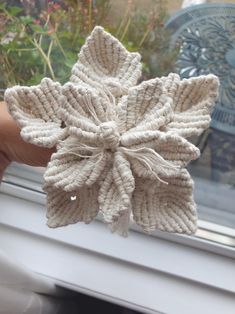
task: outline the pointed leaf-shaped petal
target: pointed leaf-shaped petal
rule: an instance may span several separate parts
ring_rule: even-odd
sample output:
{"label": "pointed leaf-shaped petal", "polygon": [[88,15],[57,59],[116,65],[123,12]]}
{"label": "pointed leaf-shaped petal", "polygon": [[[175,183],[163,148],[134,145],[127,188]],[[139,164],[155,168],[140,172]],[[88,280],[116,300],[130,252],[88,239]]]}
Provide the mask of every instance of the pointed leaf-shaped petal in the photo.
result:
{"label": "pointed leaf-shaped petal", "polygon": [[159,130],[163,126],[167,124],[171,121],[172,111],[171,107],[172,105],[172,99],[166,95],[167,93],[161,80],[157,78],[152,80],[142,82],[141,84],[136,87],[130,88],[127,96],[123,96],[117,108],[117,112],[119,121],[119,128],[122,133],[129,131],[154,130]]}
{"label": "pointed leaf-shaped petal", "polygon": [[103,27],[96,26],[79,53],[79,58],[72,70],[71,82],[82,84],[86,84],[95,88],[106,88],[115,96],[120,96],[126,93],[128,88],[135,85],[141,74],[141,70],[140,55],[137,53],[129,53],[119,41],[110,34],[104,31]]}
{"label": "pointed leaf-shaped petal", "polygon": [[109,158],[110,158],[108,153],[101,151],[93,153],[85,148],[79,147],[79,143],[77,143],[78,147],[76,151],[76,146],[71,150],[71,142],[69,138],[62,143],[61,143],[60,147],[57,152],[53,154],[45,172],[44,177],[45,181],[47,185],[51,185],[59,189],[69,192],[76,190],[84,186],[90,186],[94,184],[99,178],[107,165]]}
{"label": "pointed leaf-shaped petal", "polygon": [[98,212],[98,185],[93,185],[90,187],[85,187],[75,191],[71,192],[66,192],[63,190],[55,188],[51,186],[45,186],[44,191],[47,192],[47,215],[48,221],[47,223],[49,227],[54,228],[68,225],[69,224],[73,224],[79,221],[82,221],[86,223],[90,223],[96,216]]}
{"label": "pointed leaf-shaped petal", "polygon": [[[86,86],[82,86],[75,84],[70,83],[66,83],[62,88],[63,99],[60,111],[61,115],[65,116],[64,121],[71,125],[77,126],[81,119],[85,120],[84,121],[93,125],[98,125],[103,122],[107,121],[108,107],[109,106],[108,101],[110,99],[104,99],[98,95],[96,90],[93,89]],[[83,130],[83,125],[79,125]],[[84,129],[87,131],[90,129]],[[78,120],[79,122],[75,122]],[[93,130],[96,131],[96,129]]]}
{"label": "pointed leaf-shaped petal", "polygon": [[142,227],[146,232],[150,232],[156,229],[156,228],[163,231],[192,234],[197,230],[197,221],[196,206],[194,202],[192,194],[193,190],[193,182],[189,174],[185,168],[173,176],[165,177],[164,179],[168,184],[160,183],[162,182],[148,180],[144,181],[140,180],[136,180],[136,187],[133,193],[132,203],[133,205],[133,216],[136,223]]}
{"label": "pointed leaf-shaped petal", "polygon": [[174,132],[184,137],[198,136],[206,129],[208,128],[211,120],[210,115],[215,102],[218,96],[218,92],[219,82],[217,77],[213,75],[201,76],[188,79],[183,79],[182,82],[177,74],[171,74],[167,77],[162,78],[163,84],[168,91],[168,95],[173,98],[173,103],[172,107],[174,111],[174,114],[171,122],[166,126],[165,130]]}
{"label": "pointed leaf-shaped petal", "polygon": [[49,79],[47,78],[42,80],[40,85],[31,87],[17,86],[7,89],[5,93],[5,101],[6,101],[11,114],[21,128],[21,135],[24,140],[35,145],[52,148],[57,142],[59,140],[64,138],[66,134],[66,130],[61,128],[61,124],[62,122],[58,114],[58,110],[60,106],[61,91],[61,87],[59,83],[55,83]]}
{"label": "pointed leaf-shaped petal", "polygon": [[190,161],[199,158],[200,152],[198,148],[188,141],[180,136],[174,133],[157,131],[136,131],[134,132],[127,132],[122,135],[120,141],[123,146],[128,148],[137,150],[138,149],[149,148],[153,149],[165,159],[174,163],[181,166],[186,166]]}
{"label": "pointed leaf-shaped petal", "polygon": [[112,225],[116,223],[121,216],[126,214],[126,212],[129,212],[131,205],[131,196],[135,186],[134,179],[132,173],[130,169],[130,165],[122,153],[116,152],[114,157],[114,161],[113,168],[107,173],[106,177],[102,183],[99,193],[99,204],[106,222]]}

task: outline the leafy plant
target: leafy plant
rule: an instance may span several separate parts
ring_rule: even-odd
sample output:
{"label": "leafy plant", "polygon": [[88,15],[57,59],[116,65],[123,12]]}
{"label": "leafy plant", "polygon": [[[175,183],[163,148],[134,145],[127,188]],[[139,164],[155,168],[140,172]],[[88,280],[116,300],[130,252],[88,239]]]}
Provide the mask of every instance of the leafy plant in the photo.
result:
{"label": "leafy plant", "polygon": [[77,55],[87,36],[95,25],[102,25],[113,34],[131,51],[138,51],[142,54],[144,73],[147,78],[158,75],[163,75],[169,72],[176,58],[177,51],[169,51],[169,45],[170,35],[164,27],[164,22],[167,16],[165,0],[154,0],[152,6],[152,11],[149,15],[140,12],[138,8],[133,5],[133,1],[129,0],[124,14],[118,22],[111,21],[109,17],[111,6],[110,0],[75,0],[53,1],[48,0],[43,8],[33,6],[27,1],[23,1],[23,7],[7,5],[5,1],[0,4],[0,26],[2,30],[0,37],[0,68],[1,72],[0,87],[5,88],[16,84],[27,85],[37,84],[45,76],[50,77],[63,83],[67,81],[70,75],[71,68],[76,61]]}
{"label": "leafy plant", "polygon": [[142,56],[144,74],[146,78],[165,75],[171,71],[174,66],[178,53],[178,49],[172,50],[169,47],[171,35],[169,30],[164,27],[165,22],[168,17],[167,11],[166,9],[167,1],[161,0],[152,0],[151,11],[149,14],[143,13],[139,7],[133,7],[133,1],[129,1],[129,7],[127,6],[126,12],[116,33],[114,29],[113,32],[124,44],[129,50],[139,51]]}

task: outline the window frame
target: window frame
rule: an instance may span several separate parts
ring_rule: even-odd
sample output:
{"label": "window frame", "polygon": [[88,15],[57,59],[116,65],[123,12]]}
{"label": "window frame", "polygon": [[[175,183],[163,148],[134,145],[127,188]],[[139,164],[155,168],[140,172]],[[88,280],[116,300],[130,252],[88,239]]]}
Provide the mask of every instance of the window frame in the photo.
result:
{"label": "window frame", "polygon": [[2,248],[9,255],[15,257],[32,270],[44,276],[53,278],[59,286],[72,289],[104,300],[147,313],[162,313],[177,314],[187,313],[196,314],[202,309],[210,311],[212,305],[214,314],[223,312],[228,314],[233,313],[235,304],[235,283],[233,279],[235,275],[235,249],[198,238],[181,235],[174,235],[162,232],[156,232],[151,236],[145,234],[132,227],[128,239],[121,237],[108,231],[106,227],[98,218],[88,226],[82,223],[52,230],[46,227],[45,211],[45,195],[40,192],[31,190],[12,184],[3,182],[0,189],[0,235],[2,242]]}
{"label": "window frame", "polygon": [[[3,179],[3,183],[1,189],[4,193],[38,203],[46,207],[46,196],[41,187],[43,180],[43,168],[35,168],[20,164],[13,163],[7,170]],[[228,247],[235,248],[235,229],[209,220],[199,219],[198,222],[198,230],[195,236],[190,237],[182,235],[172,234],[165,232],[161,232],[157,230],[153,233],[153,236],[169,239],[174,238],[182,240],[184,236],[188,239],[202,239],[219,245],[223,245]],[[215,208],[201,204],[199,200],[197,202],[197,210],[203,212],[204,216],[210,217],[215,212]],[[132,224],[130,228],[141,232],[143,231],[133,224]],[[217,213],[222,211],[217,209]],[[190,241],[190,245],[192,245],[192,241]],[[34,198],[32,198],[32,194]],[[98,219],[100,219],[98,215]]]}

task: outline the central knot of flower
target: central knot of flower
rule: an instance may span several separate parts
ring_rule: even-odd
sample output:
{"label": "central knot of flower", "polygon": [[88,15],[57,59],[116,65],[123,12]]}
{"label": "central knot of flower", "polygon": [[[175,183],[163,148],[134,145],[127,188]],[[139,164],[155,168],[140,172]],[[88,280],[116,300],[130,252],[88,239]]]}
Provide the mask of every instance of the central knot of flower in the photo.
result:
{"label": "central knot of flower", "polygon": [[116,123],[113,121],[108,121],[110,122],[105,122],[99,125],[100,132],[100,138],[103,145],[106,149],[110,149],[113,151],[115,151],[119,145],[120,140],[120,136]]}

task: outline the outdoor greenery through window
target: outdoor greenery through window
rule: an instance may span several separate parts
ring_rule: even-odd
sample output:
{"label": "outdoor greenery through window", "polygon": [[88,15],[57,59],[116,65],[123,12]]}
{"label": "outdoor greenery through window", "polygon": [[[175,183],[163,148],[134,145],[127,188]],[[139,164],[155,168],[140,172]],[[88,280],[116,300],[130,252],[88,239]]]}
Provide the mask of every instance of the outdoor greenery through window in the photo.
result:
{"label": "outdoor greenery through window", "polygon": [[0,60],[2,68],[1,84],[3,88],[17,84],[31,85],[39,83],[43,77],[47,76],[64,84],[69,78],[72,65],[77,61],[77,55],[87,36],[96,25],[100,25],[113,34],[131,51],[140,51],[143,57],[144,74],[146,78],[167,74],[171,69],[177,56],[177,49],[169,50],[170,32],[163,26],[168,14],[164,1],[153,1],[151,12],[142,12],[141,8],[132,1],[128,1],[120,15],[114,9],[110,0],[85,1],[68,0],[64,1],[1,1],[0,9],[1,15],[0,23],[3,30],[0,40],[1,50]]}
{"label": "outdoor greenery through window", "polygon": [[[49,77],[61,83],[66,82],[69,78],[72,66],[77,61],[77,55],[87,36],[95,25],[101,25],[119,39],[129,51],[138,51],[142,54],[143,74],[142,80],[158,76],[163,76],[173,71],[179,73],[182,78],[187,78],[210,73],[217,75],[220,79],[220,95],[212,115],[211,127],[197,139],[190,139],[202,150],[200,159],[190,164],[189,169],[195,181],[195,199],[198,204],[199,218],[203,220],[215,223],[230,228],[235,228],[235,207],[233,203],[235,196],[235,35],[235,0],[228,4],[211,1],[177,1],[151,0],[145,1],[137,0],[121,1],[103,0],[76,0],[52,1],[20,0],[0,1],[0,89],[2,98],[5,88],[15,85],[31,85],[40,83],[42,77]],[[15,184],[21,184],[36,189],[37,184],[41,179],[37,170],[30,169],[13,166],[4,177],[7,182],[15,175]],[[26,185],[28,179],[36,183]],[[202,4],[193,5],[197,2]]]}

